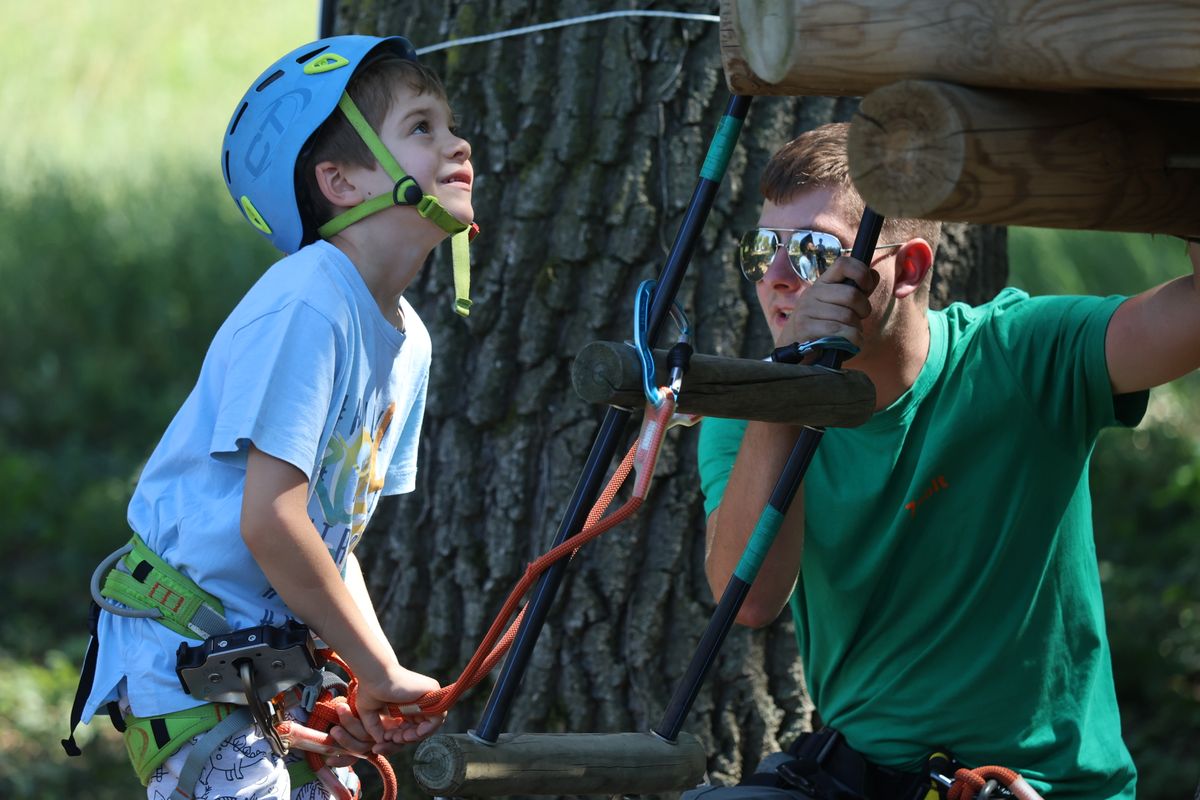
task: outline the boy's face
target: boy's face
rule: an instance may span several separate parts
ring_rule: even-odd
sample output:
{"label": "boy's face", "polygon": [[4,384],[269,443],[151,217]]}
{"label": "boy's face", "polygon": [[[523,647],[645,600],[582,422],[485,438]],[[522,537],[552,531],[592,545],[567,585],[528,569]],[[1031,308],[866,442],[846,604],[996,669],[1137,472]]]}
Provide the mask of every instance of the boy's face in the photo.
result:
{"label": "boy's face", "polygon": [[[419,94],[405,84],[396,88],[393,104],[378,131],[381,140],[406,172],[415,179],[423,191],[436,197],[447,211],[462,222],[474,221],[472,201],[473,169],[470,160],[471,148],[467,142],[452,131],[452,116],[446,104],[436,96],[428,93]],[[392,182],[378,164],[375,170],[381,185],[370,187],[372,194],[392,191]]]}

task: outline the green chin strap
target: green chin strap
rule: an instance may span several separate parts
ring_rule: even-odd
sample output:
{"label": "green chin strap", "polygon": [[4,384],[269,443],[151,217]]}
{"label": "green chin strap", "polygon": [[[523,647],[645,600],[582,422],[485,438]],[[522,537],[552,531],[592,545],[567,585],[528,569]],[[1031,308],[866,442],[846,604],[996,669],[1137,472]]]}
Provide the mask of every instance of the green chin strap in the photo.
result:
{"label": "green chin strap", "polygon": [[414,179],[405,172],[377,135],[348,94],[344,92],[337,104],[378,162],[396,183],[391,195],[378,195],[336,216],[317,229],[319,237],[327,239],[354,223],[372,214],[395,205],[409,205],[414,207],[422,218],[429,220],[451,235],[455,296],[454,311],[462,317],[468,316],[472,302],[469,298],[470,269],[468,244],[477,228],[456,218],[445,209],[434,196],[423,192]]}

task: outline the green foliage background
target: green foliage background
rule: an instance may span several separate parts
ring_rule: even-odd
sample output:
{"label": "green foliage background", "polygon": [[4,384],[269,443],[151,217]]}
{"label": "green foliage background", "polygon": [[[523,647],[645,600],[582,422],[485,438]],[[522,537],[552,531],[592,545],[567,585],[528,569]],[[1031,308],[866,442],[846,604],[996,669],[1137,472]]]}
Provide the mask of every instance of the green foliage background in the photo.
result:
{"label": "green foliage background", "polygon": [[[105,800],[141,792],[106,721],[83,730],[86,758],[66,760],[59,747],[86,638],[87,578],[96,562],[126,537],[124,511],[137,470],[192,383],[208,342],[229,309],[275,256],[230,203],[218,174],[218,145],[229,114],[249,81],[275,56],[315,36],[316,3],[186,3],[181,0],[23,3],[4,0],[8,56],[19,72],[0,83],[0,116],[9,121],[0,145],[0,529],[7,612],[0,639],[0,798],[79,796]],[[1142,771],[1142,798],[1178,797],[1198,776],[1195,742],[1200,741],[1200,560],[1197,554],[1200,505],[1200,378],[1192,376],[1154,395],[1148,420],[1136,432],[1106,432],[1097,448],[1093,473],[1097,534],[1115,667],[1128,742]],[[1132,293],[1189,269],[1180,242],[1171,238],[1012,229],[1010,243],[1013,282],[1034,292]]]}

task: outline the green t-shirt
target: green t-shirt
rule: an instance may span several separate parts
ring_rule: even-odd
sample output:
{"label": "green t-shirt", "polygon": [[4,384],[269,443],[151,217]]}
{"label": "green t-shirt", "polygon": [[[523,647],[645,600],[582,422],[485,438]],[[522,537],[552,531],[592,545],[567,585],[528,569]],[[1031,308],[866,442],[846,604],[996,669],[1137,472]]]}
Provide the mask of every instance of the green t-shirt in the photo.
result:
{"label": "green t-shirt", "polygon": [[[805,537],[801,573],[790,603],[808,687],[823,721],[844,734],[851,745],[879,764],[919,771],[931,749],[944,746],[969,765],[1000,764],[1020,771],[1048,800],[1134,798],[1135,768],[1121,737],[1092,531],[1087,469],[1094,442],[1104,426],[1137,424],[1145,410],[1147,392],[1113,398],[1104,353],[1105,327],[1122,297],[1039,297],[1008,288],[990,303],[974,308],[959,303],[930,314],[930,354],[912,389],[859,428],[827,430],[805,478]],[[698,459],[708,514],[719,504],[746,423],[711,418],[702,424]]]}

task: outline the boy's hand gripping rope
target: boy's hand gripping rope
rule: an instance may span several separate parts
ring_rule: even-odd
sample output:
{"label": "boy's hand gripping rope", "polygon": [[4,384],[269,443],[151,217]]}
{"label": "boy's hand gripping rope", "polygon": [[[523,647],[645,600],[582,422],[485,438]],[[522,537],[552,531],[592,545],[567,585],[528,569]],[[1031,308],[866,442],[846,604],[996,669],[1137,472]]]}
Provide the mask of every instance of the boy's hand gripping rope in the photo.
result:
{"label": "boy's hand gripping rope", "polygon": [[[414,715],[433,716],[447,712],[467,690],[479,683],[497,664],[514,640],[525,610],[516,611],[521,599],[543,572],[560,559],[573,557],[580,547],[633,516],[647,496],[664,434],[671,426],[695,424],[699,417],[674,414],[678,389],[662,386],[657,392],[660,403],[648,403],[641,433],[613,474],[579,532],[530,563],[507,599],[469,662],[455,682],[423,696],[411,704],[388,704],[387,711],[393,717],[400,720]],[[324,761],[331,755],[354,755],[369,761],[379,771],[384,784],[383,800],[395,800],[399,791],[395,775],[385,757],[377,754],[361,755],[344,751],[328,732],[338,723],[337,707],[347,702],[356,715],[357,679],[341,659],[329,652],[329,658],[347,673],[350,682],[344,699],[328,691],[322,693],[306,724],[286,720],[275,727],[281,738],[290,747],[307,751],[307,762],[336,800],[354,800]],[[612,514],[603,516],[630,473],[636,469],[637,475],[630,498]]]}

